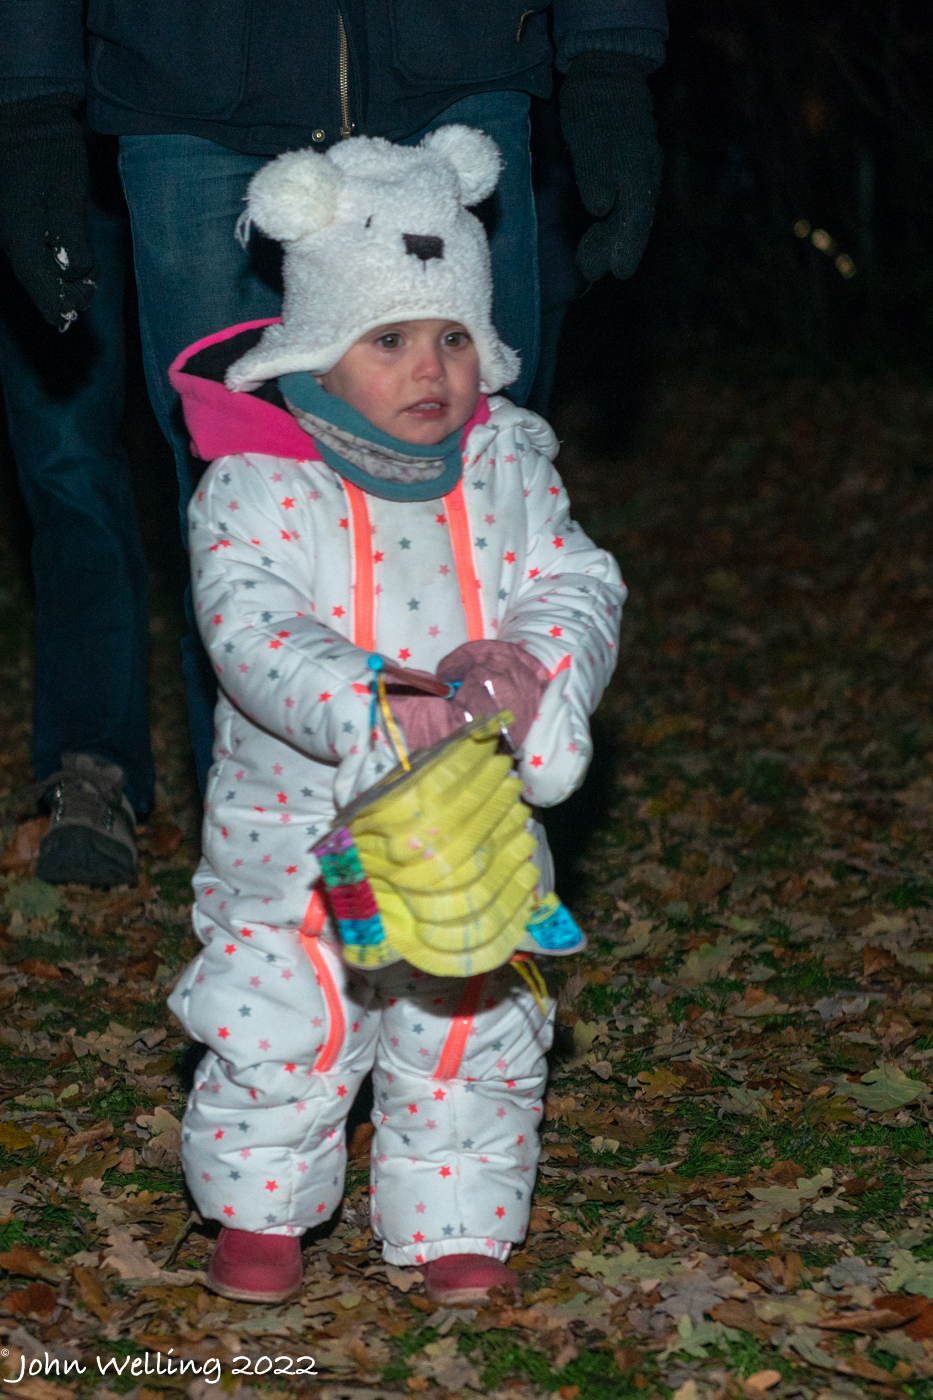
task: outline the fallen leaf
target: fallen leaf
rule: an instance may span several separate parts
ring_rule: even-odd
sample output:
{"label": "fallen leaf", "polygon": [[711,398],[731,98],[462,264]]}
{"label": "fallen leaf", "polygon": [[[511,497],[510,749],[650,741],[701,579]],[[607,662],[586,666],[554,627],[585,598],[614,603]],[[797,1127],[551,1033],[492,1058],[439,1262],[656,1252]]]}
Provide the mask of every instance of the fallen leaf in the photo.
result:
{"label": "fallen leaf", "polygon": [[838,1359],[836,1363],[836,1370],[845,1375],[853,1375],[873,1383],[889,1386],[892,1378],[890,1373],[864,1357],[854,1354],[844,1359]]}
{"label": "fallen leaf", "polygon": [[627,931],[628,937],[616,946],[616,954],[623,958],[633,958],[641,955],[648,949],[651,939],[651,932],[653,925],[652,920],[635,920],[630,923]]}
{"label": "fallen leaf", "polygon": [[40,842],[48,828],[49,820],[48,816],[41,816],[22,822],[0,857],[0,871],[7,872],[21,870],[29,866],[38,859]]}
{"label": "fallen leaf", "polygon": [[835,1369],[836,1364],[835,1358],[819,1346],[823,1335],[818,1328],[798,1325],[787,1339],[786,1346],[792,1349],[811,1364],[824,1369]]}
{"label": "fallen leaf", "polygon": [[897,1312],[882,1305],[874,1308],[855,1310],[843,1313],[825,1319],[819,1324],[823,1330],[852,1331],[863,1333],[871,1333],[901,1326],[904,1318]]}
{"label": "fallen leaf", "polygon": [[32,1135],[10,1123],[0,1123],[0,1147],[13,1152],[21,1151],[32,1146]]}
{"label": "fallen leaf", "polygon": [[173,822],[163,821],[152,824],[148,831],[148,841],[150,852],[159,859],[168,859],[176,853],[181,843],[183,836],[181,829]]}
{"label": "fallen leaf", "polygon": [[15,1242],[8,1252],[0,1254],[0,1264],[9,1274],[42,1279],[57,1284],[66,1275],[62,1267],[49,1261],[36,1249],[30,1246]]}
{"label": "fallen leaf", "polygon": [[36,918],[50,918],[64,907],[64,897],[60,889],[38,879],[29,879],[21,882],[7,890],[4,900],[4,905],[8,912],[19,912],[25,921]]}
{"label": "fallen leaf", "polygon": [[922,1096],[926,1097],[929,1092],[924,1084],[910,1078],[896,1065],[884,1064],[861,1076],[861,1084],[848,1086],[844,1091],[844,1096],[854,1098],[860,1107],[879,1112],[902,1107]]}
{"label": "fallen leaf", "polygon": [[669,1097],[677,1093],[686,1081],[684,1077],[676,1074],[663,1067],[653,1071],[643,1071],[639,1073],[638,1079],[644,1086],[644,1096],[649,1099],[656,1098]]}
{"label": "fallen leaf", "polygon": [[580,1272],[603,1276],[610,1287],[616,1287],[622,1279],[642,1280],[646,1279],[663,1280],[684,1268],[682,1262],[668,1259],[653,1259],[627,1244],[622,1254],[613,1256],[595,1255],[590,1250],[580,1251],[572,1255],[571,1265]]}
{"label": "fallen leaf", "polygon": [[66,1157],[78,1152],[81,1148],[104,1140],[112,1136],[114,1131],[110,1120],[105,1120],[72,1136],[66,1143],[61,1157]]}
{"label": "fallen leaf", "polygon": [[890,1293],[895,1293],[902,1290],[911,1294],[921,1294],[933,1300],[933,1261],[918,1261],[907,1249],[895,1249],[888,1258],[892,1267],[884,1282]]}
{"label": "fallen leaf", "polygon": [[79,1292],[82,1307],[87,1311],[92,1313],[105,1323],[109,1320],[112,1312],[112,1301],[96,1270],[87,1267],[77,1266],[72,1271],[74,1280]]}
{"label": "fallen leaf", "polygon": [[758,1118],[764,1120],[767,1116],[765,1102],[773,1101],[772,1091],[763,1089],[750,1089],[742,1085],[729,1086],[728,1094],[718,1101],[723,1112]]}
{"label": "fallen leaf", "polygon": [[810,1290],[804,1290],[799,1293],[770,1298],[756,1298],[753,1303],[754,1310],[760,1319],[765,1322],[778,1325],[801,1325],[815,1327],[822,1322],[823,1316],[822,1300],[819,1295]]}
{"label": "fallen leaf", "polygon": [[756,1400],[756,1397],[764,1394],[780,1382],[782,1378],[780,1371],[769,1369],[756,1372],[744,1379],[743,1390],[748,1400]]}
{"label": "fallen leaf", "polygon": [[573,1027],[573,1045],[575,1053],[578,1057],[584,1055],[590,1050],[600,1031],[600,1026],[595,1022],[587,1022],[583,1020],[578,1020]]}
{"label": "fallen leaf", "polygon": [[680,981],[693,986],[704,985],[725,975],[742,946],[738,941],[726,935],[720,935],[715,943],[707,943],[689,953],[679,970],[678,977]]}
{"label": "fallen leaf", "polygon": [[137,1121],[139,1125],[149,1129],[151,1135],[141,1154],[142,1160],[145,1166],[167,1168],[177,1166],[181,1163],[181,1122],[167,1109],[159,1105],[153,1115],[141,1115]]}
{"label": "fallen leaf", "polygon": [[689,1316],[685,1315],[681,1319],[677,1330],[679,1340],[666,1348],[659,1354],[658,1361],[665,1361],[668,1356],[681,1352],[701,1358],[706,1358],[706,1348],[711,1345],[719,1345],[723,1340],[738,1341],[742,1334],[714,1321],[704,1321],[695,1327]]}
{"label": "fallen leaf", "polygon": [[357,1125],[353,1132],[347,1147],[347,1155],[350,1160],[360,1160],[369,1156],[372,1141],[374,1134],[374,1128],[372,1122],[364,1122]]}
{"label": "fallen leaf", "polygon": [[386,1265],[386,1277],[390,1286],[406,1294],[417,1284],[423,1282],[423,1274],[418,1269],[401,1269],[391,1265]]}
{"label": "fallen leaf", "polygon": [[743,998],[730,1009],[731,1014],[740,1017],[756,1017],[768,1015],[778,1015],[787,1013],[789,1009],[788,1005],[783,1003],[771,993],[766,993],[758,986],[748,986],[745,991]]}
{"label": "fallen leaf", "polygon": [[18,966],[19,971],[34,978],[42,980],[59,980],[63,977],[58,967],[41,959],[31,958],[22,961]]}
{"label": "fallen leaf", "polygon": [[56,1292],[44,1282],[34,1282],[21,1291],[10,1293],[0,1301],[0,1306],[13,1315],[34,1318],[42,1322],[49,1322],[56,1306]]}
{"label": "fallen leaf", "polygon": [[121,1278],[132,1279],[154,1279],[160,1277],[160,1269],[148,1256],[144,1245],[133,1238],[129,1229],[112,1228],[108,1234],[108,1244],[101,1267],[113,1269]]}

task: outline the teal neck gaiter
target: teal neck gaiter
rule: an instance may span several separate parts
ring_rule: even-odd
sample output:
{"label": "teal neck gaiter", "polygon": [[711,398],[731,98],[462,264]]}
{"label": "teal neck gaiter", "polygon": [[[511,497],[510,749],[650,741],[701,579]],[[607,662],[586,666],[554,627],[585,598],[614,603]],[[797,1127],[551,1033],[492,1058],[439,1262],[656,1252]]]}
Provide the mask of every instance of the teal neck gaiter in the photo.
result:
{"label": "teal neck gaiter", "polygon": [[324,390],[309,371],[279,376],[278,387],[300,426],[312,436],[325,462],[348,482],[375,496],[394,501],[418,501],[438,499],[448,494],[458,483],[462,474],[461,427],[437,444],[422,446],[402,441],[382,431],[349,404]]}

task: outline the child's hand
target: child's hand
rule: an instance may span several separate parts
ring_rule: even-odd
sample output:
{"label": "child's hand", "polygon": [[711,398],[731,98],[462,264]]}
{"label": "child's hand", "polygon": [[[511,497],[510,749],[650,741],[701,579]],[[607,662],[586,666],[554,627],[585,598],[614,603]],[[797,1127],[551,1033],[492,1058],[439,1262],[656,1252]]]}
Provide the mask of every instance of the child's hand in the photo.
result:
{"label": "child's hand", "polygon": [[425,695],[397,695],[390,691],[388,695],[389,704],[394,718],[402,730],[409,752],[432,745],[445,738],[466,722],[464,711],[457,698],[446,699]]}
{"label": "child's hand", "polygon": [[541,662],[517,644],[496,640],[484,640],[463,644],[442,660],[437,669],[438,678],[448,682],[461,681],[455,703],[474,718],[480,715],[491,716],[503,709],[510,709],[514,718],[508,732],[516,747],[522,743],[530,728],[549,680],[548,672]]}

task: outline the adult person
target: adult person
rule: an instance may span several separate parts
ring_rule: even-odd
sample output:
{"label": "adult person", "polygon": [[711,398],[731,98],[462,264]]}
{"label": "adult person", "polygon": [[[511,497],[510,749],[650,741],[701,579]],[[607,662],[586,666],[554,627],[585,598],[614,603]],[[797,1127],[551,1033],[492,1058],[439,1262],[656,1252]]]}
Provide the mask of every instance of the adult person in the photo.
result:
{"label": "adult person", "polygon": [[[486,213],[495,288],[493,316],[505,342],[522,350],[523,368],[511,396],[523,403],[533,381],[540,343],[535,213],[531,185],[528,112],[531,96],[549,93],[554,61],[563,72],[561,119],[583,201],[596,220],[578,248],[578,266],[589,281],[606,273],[628,277],[638,264],[651,224],[661,167],[647,78],[662,60],[667,27],[664,0],[517,0],[489,0],[479,9],[469,0],[174,0],[130,6],[117,0],[91,0],[88,13],[89,53],[86,74],[89,118],[96,130],[120,136],[120,168],[131,219],[145,370],[153,408],[176,456],[182,520],[197,476],[166,370],[181,348],[227,324],[277,316],[281,300],[274,249],[255,235],[240,247],[231,236],[250,177],[272,155],[301,146],[322,149],[355,133],[415,143],[436,126],[459,122],[488,131],[503,153],[506,168]],[[0,77],[62,77],[62,91],[81,74],[80,0],[11,0],[0,40]],[[192,624],[183,652],[192,742],[203,789],[212,750],[214,682]],[[91,265],[71,257],[61,285],[74,290]],[[37,243],[31,262],[48,258],[47,246]],[[21,253],[23,281],[28,281],[29,253]]]}
{"label": "adult person", "polygon": [[[48,803],[50,823],[39,849],[37,875],[50,882],[109,886],[137,883],[136,821],[152,807],[154,778],[146,699],[148,635],[147,576],[126,455],[118,437],[123,413],[125,332],[124,301],[128,233],[112,143],[92,135],[90,185],[83,130],[70,116],[64,143],[54,122],[55,99],[30,85],[0,84],[0,227],[19,271],[18,250],[48,216],[23,194],[17,157],[29,156],[35,187],[69,181],[86,199],[86,217],[97,260],[93,302],[89,267],[69,290],[53,250],[28,287],[49,319],[74,320],[79,308],[87,312],[67,337],[50,328],[12,275],[7,259],[0,260],[0,381],[11,448],[33,532],[31,558],[35,589],[34,695],[32,745],[36,790]],[[72,237],[56,229],[55,247],[61,249]],[[94,260],[86,239],[86,260]]]}

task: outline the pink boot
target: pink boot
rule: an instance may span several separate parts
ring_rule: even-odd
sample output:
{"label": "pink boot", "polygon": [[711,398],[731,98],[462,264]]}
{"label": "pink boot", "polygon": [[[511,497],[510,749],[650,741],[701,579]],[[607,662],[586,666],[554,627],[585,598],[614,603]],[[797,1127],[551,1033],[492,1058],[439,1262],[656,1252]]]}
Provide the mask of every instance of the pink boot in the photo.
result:
{"label": "pink boot", "polygon": [[484,1255],[457,1253],[435,1259],[422,1266],[427,1296],[432,1301],[445,1306],[485,1301],[490,1290],[496,1287],[503,1287],[518,1291],[520,1278],[517,1273],[498,1260]]}
{"label": "pink boot", "polygon": [[300,1290],[303,1278],[300,1237],[268,1235],[222,1228],[212,1254],[207,1275],[207,1286],[213,1291],[229,1299],[261,1303],[278,1303],[284,1301]]}

